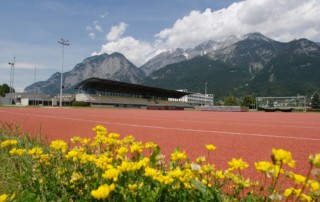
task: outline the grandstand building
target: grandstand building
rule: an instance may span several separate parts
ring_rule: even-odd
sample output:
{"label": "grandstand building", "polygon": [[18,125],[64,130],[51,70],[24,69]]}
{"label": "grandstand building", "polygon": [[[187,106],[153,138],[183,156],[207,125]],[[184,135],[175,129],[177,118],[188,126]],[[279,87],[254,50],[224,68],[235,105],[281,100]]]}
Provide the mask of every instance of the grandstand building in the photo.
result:
{"label": "grandstand building", "polygon": [[192,108],[192,106],[185,102],[169,101],[168,98],[173,98],[178,99],[182,97],[190,94],[191,93],[152,87],[110,80],[97,78],[90,78],[83,81],[76,85],[75,88],[79,90],[75,98],[76,101],[85,103],[89,106],[121,107],[128,108],[130,107],[135,108],[143,108],[161,110],[182,110],[186,108]]}
{"label": "grandstand building", "polygon": [[[214,96],[213,94],[209,94],[193,93],[191,95],[191,93],[179,98],[169,98],[169,101],[182,102],[187,103],[194,106],[197,105],[201,106],[206,105],[214,105]],[[178,90],[176,91],[183,92],[188,92],[187,89],[181,89],[183,90]]]}

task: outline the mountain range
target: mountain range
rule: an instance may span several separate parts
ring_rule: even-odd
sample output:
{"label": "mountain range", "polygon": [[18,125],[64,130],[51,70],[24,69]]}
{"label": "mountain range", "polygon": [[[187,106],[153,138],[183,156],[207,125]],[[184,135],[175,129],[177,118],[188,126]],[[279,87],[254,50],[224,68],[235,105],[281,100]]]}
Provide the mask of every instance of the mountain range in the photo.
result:
{"label": "mountain range", "polygon": [[[148,61],[140,67],[137,67],[127,59],[120,53],[104,54],[87,58],[77,65],[70,72],[65,72],[63,76],[64,92],[74,92],[73,87],[79,82],[90,77],[94,77],[147,85],[171,89],[187,89],[191,92],[200,92],[204,93],[205,85],[207,86],[208,93],[213,93],[217,99],[230,95],[240,96],[244,95],[263,96],[293,96],[298,94],[305,95],[309,95],[320,89],[320,44],[306,39],[293,40],[287,43],[283,43],[269,38],[259,33],[252,33],[242,36],[230,36],[225,41],[217,42],[210,40],[189,49],[178,48],[165,51],[156,56]],[[36,89],[41,92],[52,95],[59,94],[61,73],[57,72],[51,76],[48,80],[35,83],[29,86],[24,90],[27,92],[32,92]]]}

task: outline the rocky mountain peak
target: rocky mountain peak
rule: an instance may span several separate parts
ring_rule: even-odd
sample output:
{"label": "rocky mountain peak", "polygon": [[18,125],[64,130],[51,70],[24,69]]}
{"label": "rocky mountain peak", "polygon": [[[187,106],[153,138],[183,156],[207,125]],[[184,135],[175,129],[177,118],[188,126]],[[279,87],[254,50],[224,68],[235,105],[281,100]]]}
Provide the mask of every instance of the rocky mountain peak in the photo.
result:
{"label": "rocky mountain peak", "polygon": [[256,32],[253,33],[250,33],[243,36],[243,39],[253,40],[260,41],[258,40],[263,41],[270,42],[275,41],[265,36],[260,33]]}
{"label": "rocky mountain peak", "polygon": [[311,41],[307,39],[299,39],[297,40],[291,41],[289,44],[291,49],[293,49],[295,54],[299,55],[303,55],[304,54],[309,55],[320,56],[320,48],[316,43]]}
{"label": "rocky mountain peak", "polygon": [[[94,77],[105,79],[109,79],[126,82],[133,83],[140,83],[145,76],[142,70],[141,70],[128,60],[120,53],[114,53],[110,54],[105,54],[93,56],[85,59],[80,63],[76,65],[73,69],[63,74],[63,84],[66,92],[70,92],[74,91],[73,86],[82,81],[89,78]],[[33,89],[37,87],[41,92],[53,95],[58,93],[60,86],[61,73],[57,72],[50,77],[46,82],[38,82],[30,86],[26,87],[25,92],[33,92]]]}

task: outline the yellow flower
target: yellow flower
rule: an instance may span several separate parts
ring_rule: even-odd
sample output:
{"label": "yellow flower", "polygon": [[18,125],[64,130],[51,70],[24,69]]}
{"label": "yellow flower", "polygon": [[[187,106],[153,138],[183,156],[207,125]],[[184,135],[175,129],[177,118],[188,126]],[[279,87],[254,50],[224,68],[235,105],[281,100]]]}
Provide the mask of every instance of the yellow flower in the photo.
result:
{"label": "yellow flower", "polygon": [[215,170],[215,166],[212,164],[205,164],[207,165],[203,165],[203,167],[202,167],[200,172],[205,172],[203,173],[209,174]]}
{"label": "yellow flower", "polygon": [[58,151],[62,151],[60,152],[65,153],[67,149],[67,143],[62,140],[54,140],[56,141],[52,141],[50,145],[50,147]]}
{"label": "yellow flower", "polygon": [[157,144],[156,144],[152,142],[148,142],[144,145],[146,146],[144,147],[149,149],[157,147]]}
{"label": "yellow flower", "polygon": [[124,143],[128,144],[132,144],[134,141],[134,137],[130,135],[130,136],[125,137],[123,140]]}
{"label": "yellow flower", "polygon": [[157,170],[154,169],[149,167],[146,167],[145,170],[144,176],[154,178],[156,175],[157,177]]}
{"label": "yellow flower", "polygon": [[273,147],[272,152],[272,158],[274,162],[274,164],[282,164],[280,163],[286,164],[290,167],[292,168],[295,167],[295,162],[292,158],[291,152],[281,149],[274,149]]}
{"label": "yellow flower", "polygon": [[242,170],[250,166],[249,165],[249,164],[243,161],[242,158],[238,159],[233,158],[232,160],[228,162],[228,164],[230,167],[229,171],[230,170],[238,170],[238,169]]}
{"label": "yellow flower", "polygon": [[9,139],[11,140],[8,140],[1,142],[0,146],[2,147],[0,148],[4,148],[7,147],[11,145],[16,145],[17,144],[17,140],[13,139]]}
{"label": "yellow flower", "polygon": [[71,142],[74,144],[78,142],[82,142],[80,141],[83,139],[78,136],[75,136],[71,138]]}
{"label": "yellow flower", "polygon": [[91,140],[90,138],[83,138],[81,141],[81,142],[83,145],[87,145]]}
{"label": "yellow flower", "polygon": [[287,188],[284,192],[283,194],[285,197],[289,197],[292,193],[293,195],[294,189],[295,188],[290,187],[292,188]]}
{"label": "yellow flower", "polygon": [[140,169],[142,167],[146,167],[148,164],[150,160],[150,159],[146,157],[144,158],[138,162],[136,164],[136,169]]}
{"label": "yellow flower", "polygon": [[171,158],[173,161],[182,160],[186,159],[187,157],[185,151],[181,152],[179,151],[175,151],[175,152],[171,154]]}
{"label": "yellow flower", "polygon": [[299,185],[300,184],[304,184],[306,181],[306,177],[298,174],[291,174],[289,177],[295,181],[295,183]]}
{"label": "yellow flower", "polygon": [[120,166],[116,167],[122,172],[131,171],[133,166],[133,163],[131,162],[126,161],[122,161]]}
{"label": "yellow flower", "polygon": [[113,167],[109,164],[111,163],[113,159],[111,158],[106,157],[108,156],[103,155],[101,157],[100,155],[98,159],[95,159],[95,162],[96,166],[102,169],[106,170],[110,168],[111,167]]}
{"label": "yellow flower", "polygon": [[273,177],[276,177],[280,175],[278,174],[284,173],[284,170],[281,168],[280,170],[280,165],[274,165],[270,171],[270,175],[271,173]]}
{"label": "yellow flower", "polygon": [[120,134],[114,133],[109,133],[108,136],[108,138],[114,139],[118,139],[120,136]]}
{"label": "yellow flower", "polygon": [[5,194],[1,194],[3,195],[0,195],[0,202],[5,202],[7,199],[9,195]]}
{"label": "yellow flower", "polygon": [[269,162],[265,161],[260,161],[255,163],[254,162],[256,170],[259,172],[265,173],[269,173],[271,171],[269,170],[273,168],[273,164]]}
{"label": "yellow flower", "polygon": [[120,171],[114,168],[111,168],[106,171],[105,172],[103,175],[102,173],[102,177],[106,179],[113,179],[114,182],[118,181],[118,177],[120,173]]}
{"label": "yellow flower", "polygon": [[96,132],[96,135],[102,135],[103,136],[107,134],[107,129],[104,127],[100,125],[97,125],[96,127],[92,129],[92,130]]}
{"label": "yellow flower", "polygon": [[91,194],[94,198],[98,200],[105,199],[109,196],[110,192],[114,190],[114,185],[109,186],[106,184],[102,184],[104,185],[99,186],[97,190],[93,190],[92,189]]}
{"label": "yellow flower", "polygon": [[120,147],[117,151],[118,155],[120,156],[124,156],[128,151],[129,150],[125,147]]}
{"label": "yellow flower", "polygon": [[224,179],[225,177],[225,176],[222,170],[220,170],[216,172],[216,175],[218,179]]}
{"label": "yellow flower", "polygon": [[51,165],[49,159],[50,161],[50,156],[47,154],[43,154],[39,156],[36,157],[40,159],[40,163],[45,164],[43,165],[50,166]]}
{"label": "yellow flower", "polygon": [[83,178],[82,174],[79,172],[73,171],[71,178],[70,183],[72,183]]}
{"label": "yellow flower", "polygon": [[316,181],[312,181],[310,185],[311,189],[313,192],[317,192],[320,191],[320,183]]}
{"label": "yellow flower", "polygon": [[314,165],[318,168],[320,168],[320,153],[316,154],[314,156],[312,155],[309,156],[309,162],[313,165]]}
{"label": "yellow flower", "polygon": [[206,157],[205,156],[201,156],[197,158],[196,161],[196,162],[201,164],[201,163],[206,161]]}
{"label": "yellow flower", "polygon": [[128,187],[131,192],[134,192],[138,189],[138,185],[136,184],[128,184]]}
{"label": "yellow flower", "polygon": [[38,147],[35,147],[33,148],[29,150],[28,149],[28,154],[32,156],[39,156],[43,154],[43,152],[42,148]]}
{"label": "yellow flower", "polygon": [[65,156],[66,159],[72,159],[73,161],[77,161],[80,155],[80,153],[75,147],[74,149],[68,152]]}
{"label": "yellow flower", "polygon": [[18,149],[14,148],[8,152],[12,155],[16,155],[21,156],[26,153],[26,149]]}
{"label": "yellow flower", "polygon": [[134,142],[130,147],[130,149],[131,153],[135,153],[135,152],[139,153],[143,152],[142,151],[143,146],[141,142]]}
{"label": "yellow flower", "polygon": [[212,144],[208,144],[204,146],[206,147],[208,151],[212,151],[216,150],[216,147]]}
{"label": "yellow flower", "polygon": [[300,199],[302,198],[302,201],[306,201],[311,202],[312,200],[313,199],[309,196],[305,194],[301,194]]}
{"label": "yellow flower", "polygon": [[180,169],[177,169],[169,171],[168,176],[174,178],[178,178],[183,174],[181,170]]}

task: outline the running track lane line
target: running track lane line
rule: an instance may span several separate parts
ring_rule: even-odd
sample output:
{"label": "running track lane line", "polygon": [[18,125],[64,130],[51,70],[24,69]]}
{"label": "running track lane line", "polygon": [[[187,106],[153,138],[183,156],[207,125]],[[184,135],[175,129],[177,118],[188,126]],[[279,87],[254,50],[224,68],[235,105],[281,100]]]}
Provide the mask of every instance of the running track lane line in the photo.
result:
{"label": "running track lane line", "polygon": [[[285,128],[291,128],[310,129],[319,129],[319,135],[320,133],[320,126],[303,126],[289,125],[291,126],[286,125],[282,125],[278,126],[269,124],[261,124],[241,123],[232,123],[233,125],[248,126],[254,126],[271,127],[273,126]],[[219,121],[216,120],[212,121],[204,121],[190,120],[186,120],[178,119],[174,121],[181,122],[197,123],[210,124],[215,124],[224,123],[224,121],[233,121],[236,119],[223,119]],[[159,120],[161,121],[165,119],[157,118],[152,118],[136,117],[136,119],[145,120]],[[26,114],[31,115],[28,113],[18,112],[14,112],[0,111],[0,112],[11,113],[22,114]],[[113,117],[127,119],[126,117],[115,115],[108,115],[108,117]],[[289,123],[291,124],[296,123],[305,123],[303,122],[294,122],[282,121],[278,121],[276,122]],[[106,116],[100,115],[90,115],[88,116],[95,117],[104,117]],[[252,120],[253,122],[256,121],[262,121],[260,120]],[[70,113],[69,113],[65,115],[74,115]],[[319,123],[317,122],[311,122],[314,123]],[[40,116],[42,115],[37,115]],[[270,122],[272,121],[267,121]]]}
{"label": "running track lane line", "polygon": [[[154,126],[150,126],[134,124],[130,124],[113,122],[102,121],[90,120],[74,118],[67,118],[59,116],[51,116],[37,115],[21,113],[11,112],[12,115],[13,114],[20,114],[38,117],[69,120],[76,121],[92,122],[93,123],[116,125],[127,126],[135,127],[150,128],[168,130],[186,131],[190,132],[211,133],[216,133],[229,135],[242,136],[264,137],[273,138],[292,139],[297,140],[316,141],[320,141],[320,138],[309,138],[289,136],[283,136],[264,134],[255,134],[253,133],[251,134],[234,132],[218,131],[198,130],[194,129],[176,128],[166,127]],[[9,113],[11,113],[10,112],[6,112]]]}

